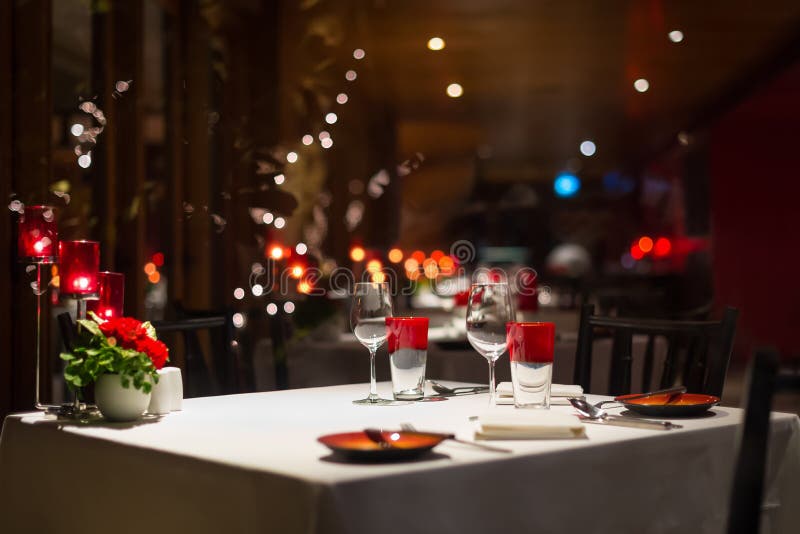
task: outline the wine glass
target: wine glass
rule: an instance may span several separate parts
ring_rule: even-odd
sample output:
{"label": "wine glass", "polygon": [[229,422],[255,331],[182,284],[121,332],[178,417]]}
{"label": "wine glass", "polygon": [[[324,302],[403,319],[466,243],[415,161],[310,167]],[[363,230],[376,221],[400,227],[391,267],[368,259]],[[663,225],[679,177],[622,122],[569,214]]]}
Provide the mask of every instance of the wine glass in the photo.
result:
{"label": "wine glass", "polygon": [[371,282],[369,283],[355,283],[350,318],[351,327],[356,337],[370,352],[370,392],[367,398],[353,401],[354,404],[378,405],[387,405],[406,404],[392,400],[380,398],[377,393],[377,388],[375,366],[375,356],[378,348],[386,342],[388,334],[385,318],[392,317],[392,301],[388,282],[378,283]]}
{"label": "wine glass", "polygon": [[506,332],[506,323],[515,320],[514,313],[511,303],[509,284],[499,283],[478,283],[472,284],[467,305],[467,313],[466,322],[468,339],[473,348],[488,360],[489,367],[490,406],[495,402],[495,362],[505,351],[507,347]]}

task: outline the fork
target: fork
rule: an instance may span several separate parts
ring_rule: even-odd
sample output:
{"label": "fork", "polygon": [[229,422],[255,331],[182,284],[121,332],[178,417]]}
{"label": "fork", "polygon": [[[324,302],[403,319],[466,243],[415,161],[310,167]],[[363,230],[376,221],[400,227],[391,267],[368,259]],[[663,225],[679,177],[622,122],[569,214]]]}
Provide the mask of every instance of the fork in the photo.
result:
{"label": "fork", "polygon": [[513,453],[510,449],[501,448],[483,444],[472,441],[464,440],[456,438],[454,434],[431,432],[419,432],[411,423],[403,423],[400,425],[402,430],[412,432],[416,432],[424,434],[439,436],[446,439],[485,450],[494,452],[505,453]]}

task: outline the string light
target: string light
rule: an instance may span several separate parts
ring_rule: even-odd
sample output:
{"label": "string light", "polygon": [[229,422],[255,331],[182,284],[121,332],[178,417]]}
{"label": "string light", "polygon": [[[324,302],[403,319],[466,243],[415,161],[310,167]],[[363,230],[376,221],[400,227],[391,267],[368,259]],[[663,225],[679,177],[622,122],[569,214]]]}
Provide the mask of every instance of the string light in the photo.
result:
{"label": "string light", "polygon": [[301,242],[297,244],[295,248],[296,252],[300,255],[305,255],[308,249],[307,245]]}
{"label": "string light", "polygon": [[321,141],[321,146],[325,149],[331,148],[333,144],[333,140],[329,137],[325,138]]}
{"label": "string light", "polygon": [[245,292],[243,288],[236,288],[233,293],[234,298],[238,300],[242,300],[245,296]]}
{"label": "string light", "polygon": [[338,117],[336,113],[331,112],[325,115],[325,122],[332,125],[336,123],[338,119]]}
{"label": "string light", "polygon": [[365,56],[365,51],[359,48],[354,50],[353,55],[353,56],[356,60],[360,60],[364,58]]}
{"label": "string light", "polygon": [[274,180],[277,185],[282,185],[285,181],[285,175],[283,174],[279,174],[274,177]]}
{"label": "string light", "polygon": [[357,76],[357,75],[356,71],[351,69],[352,70],[348,70],[345,74],[345,79],[352,82],[352,81],[356,80]]}
{"label": "string light", "polygon": [[275,303],[271,303],[266,306],[266,311],[270,316],[274,316],[277,313],[278,309],[277,305]]}
{"label": "string light", "polygon": [[314,140],[313,136],[309,134],[307,134],[302,137],[302,143],[307,146],[312,144]]}
{"label": "string light", "polygon": [[634,83],[634,86],[635,90],[641,93],[645,92],[649,89],[650,85],[648,80],[643,78],[639,78],[641,79],[637,79]]}
{"label": "string light", "polygon": [[342,105],[346,103],[347,103],[348,99],[349,99],[347,94],[345,93],[339,93],[336,97],[336,101],[337,103]]}
{"label": "string light", "polygon": [[298,160],[298,156],[296,152],[291,151],[286,155],[286,159],[288,163],[294,163]]}
{"label": "string light", "polygon": [[285,219],[281,217],[277,217],[274,221],[274,226],[279,229],[280,229],[284,227],[286,223]]}

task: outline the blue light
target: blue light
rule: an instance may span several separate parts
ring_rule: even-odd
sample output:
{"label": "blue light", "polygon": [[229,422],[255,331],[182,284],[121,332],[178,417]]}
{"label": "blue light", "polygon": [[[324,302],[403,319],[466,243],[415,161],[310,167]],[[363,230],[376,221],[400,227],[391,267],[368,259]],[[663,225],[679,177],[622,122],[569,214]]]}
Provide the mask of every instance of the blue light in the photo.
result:
{"label": "blue light", "polygon": [[577,194],[581,187],[581,181],[576,175],[568,173],[562,173],[555,178],[554,185],[554,190],[557,196],[564,197],[571,197]]}

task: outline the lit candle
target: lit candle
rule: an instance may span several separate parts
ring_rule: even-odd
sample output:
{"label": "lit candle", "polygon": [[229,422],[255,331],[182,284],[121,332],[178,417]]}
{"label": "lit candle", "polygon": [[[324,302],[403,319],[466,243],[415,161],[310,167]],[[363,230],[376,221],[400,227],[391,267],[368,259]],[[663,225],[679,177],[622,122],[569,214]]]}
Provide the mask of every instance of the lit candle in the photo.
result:
{"label": "lit candle", "polygon": [[98,272],[99,288],[99,300],[91,300],[87,302],[87,310],[95,313],[103,319],[109,319],[123,316],[124,290],[124,273],[106,272]]}
{"label": "lit candle", "polygon": [[99,243],[94,241],[81,241],[61,241],[59,245],[60,281],[60,291],[62,295],[78,298],[86,298],[97,297],[99,292],[98,274],[99,268]]}
{"label": "lit candle", "polygon": [[29,263],[53,263],[56,258],[56,252],[58,244],[58,236],[55,207],[50,206],[39,205],[35,206],[26,206],[20,213],[18,228],[19,232],[18,239],[18,254],[21,261]]}

